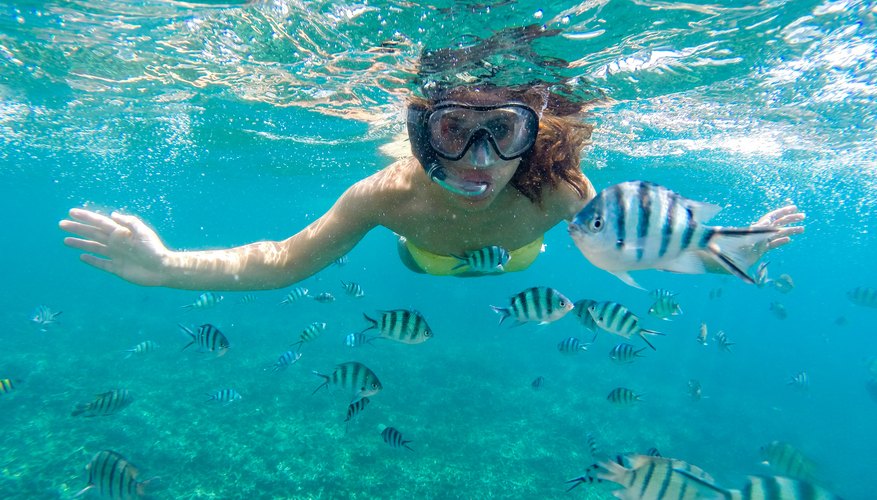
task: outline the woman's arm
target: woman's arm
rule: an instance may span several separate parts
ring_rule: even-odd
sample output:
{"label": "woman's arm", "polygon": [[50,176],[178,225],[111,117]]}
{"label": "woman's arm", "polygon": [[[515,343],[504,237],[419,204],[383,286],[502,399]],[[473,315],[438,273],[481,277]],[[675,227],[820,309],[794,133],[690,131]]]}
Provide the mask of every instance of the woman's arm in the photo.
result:
{"label": "woman's arm", "polygon": [[157,234],[137,217],[114,213],[109,217],[81,209],[71,209],[69,220],[60,221],[60,228],[79,237],[65,237],[65,244],[88,253],[79,256],[84,262],[137,284],[197,290],[251,290],[279,288],[309,277],[349,251],[376,225],[380,193],[375,193],[377,174],[354,185],[345,192],[328,212],[298,233],[283,241],[262,241],[228,249],[204,251],[171,251],[163,243]]}

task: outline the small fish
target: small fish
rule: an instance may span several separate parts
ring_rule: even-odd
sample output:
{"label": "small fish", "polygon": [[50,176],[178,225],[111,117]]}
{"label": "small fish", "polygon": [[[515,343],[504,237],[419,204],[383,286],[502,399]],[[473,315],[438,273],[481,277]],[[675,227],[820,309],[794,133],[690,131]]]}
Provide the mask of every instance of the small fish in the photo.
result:
{"label": "small fish", "polygon": [[241,304],[248,304],[256,302],[257,298],[255,294],[251,293],[246,293],[240,297],[239,302]]}
{"label": "small fish", "polygon": [[609,357],[615,362],[621,364],[628,364],[634,362],[637,357],[645,357],[640,354],[646,348],[642,348],[638,350],[631,344],[627,343],[619,343],[612,348],[609,353]]}
{"label": "small fish", "polygon": [[723,289],[720,287],[716,287],[718,288],[714,288],[709,291],[708,296],[710,300],[716,300],[721,298],[723,293]]}
{"label": "small fish", "polygon": [[212,308],[222,301],[224,297],[214,292],[205,292],[198,296],[198,298],[192,303],[180,307],[188,310],[199,309],[203,309]]}
{"label": "small fish", "polygon": [[[713,479],[710,475],[698,467],[676,459],[645,455],[625,455],[612,460],[605,460],[597,464],[597,481],[610,481],[625,488],[612,492],[616,497],[626,499],[673,500],[693,500],[701,498],[713,498],[714,496],[699,496],[696,488],[691,486],[695,477],[712,485]],[[567,483],[575,483],[570,489],[586,482],[594,482],[590,473],[570,480]],[[686,471],[691,474],[691,478],[678,473],[679,470]]]}
{"label": "small fish", "polygon": [[404,447],[411,451],[415,451],[407,444],[413,441],[409,440],[404,440],[401,434],[397,429],[380,424],[378,428],[384,441],[393,448],[399,448]]}
{"label": "small fish", "polygon": [[719,331],[714,338],[717,343],[719,350],[727,352],[731,352],[731,346],[735,345],[735,343],[729,341],[727,336],[724,331]]}
{"label": "small fish", "polygon": [[127,389],[114,389],[97,395],[93,401],[85,404],[80,404],[72,411],[71,416],[76,416],[83,415],[87,417],[106,416],[112,415],[130,405],[133,399]]}
{"label": "small fish", "polygon": [[775,301],[770,303],[770,311],[779,319],[784,320],[788,318],[788,313],[784,305],[779,302]]}
{"label": "small fish", "polygon": [[40,331],[47,332],[47,327],[52,324],[56,323],[57,317],[62,314],[62,311],[54,312],[49,307],[42,305],[38,305],[30,317],[30,321],[37,326],[40,327]]}
{"label": "small fish", "polygon": [[792,386],[800,390],[805,390],[809,389],[809,377],[806,371],[801,371],[790,378],[787,384]]}
{"label": "small fish", "polygon": [[367,396],[360,399],[349,404],[347,410],[346,414],[345,423],[348,423],[357,417],[365,408],[370,402],[370,400]]}
{"label": "small fish", "polygon": [[359,347],[366,344],[369,344],[378,337],[372,337],[368,336],[362,332],[355,332],[348,334],[345,338],[345,345],[349,347]]}
{"label": "small fish", "polygon": [[0,393],[7,394],[12,392],[20,382],[19,380],[15,380],[7,378],[3,378],[5,379],[0,379]]}
{"label": "small fish", "polygon": [[159,344],[154,341],[150,340],[146,340],[125,351],[128,353],[125,357],[126,360],[135,354],[140,355],[153,352],[159,348]]}
{"label": "small fish", "polygon": [[575,307],[571,301],[555,289],[546,287],[531,287],[511,297],[510,302],[510,307],[506,308],[494,306],[489,306],[497,313],[501,315],[499,325],[507,318],[512,317],[516,319],[516,326],[532,321],[539,322],[540,325],[558,320]]}
{"label": "small fish", "polygon": [[678,304],[673,296],[665,296],[657,299],[649,309],[648,313],[662,320],[668,320],[672,316],[682,315],[683,313],[680,305]]}
{"label": "small fish", "polygon": [[708,328],[706,323],[702,322],[700,326],[699,333],[697,337],[697,340],[701,345],[706,346],[708,345]]}
{"label": "small fish", "polygon": [[310,297],[308,289],[303,287],[295,287],[288,292],[280,304],[290,304],[299,300],[303,298]]}
{"label": "small fish", "polygon": [[872,377],[867,380],[865,386],[866,390],[872,399],[877,403],[877,378]]}
{"label": "small fish", "polygon": [[601,459],[605,457],[605,455],[595,435],[589,432],[586,436],[586,441],[588,448],[590,454],[592,458],[597,459]]}
{"label": "small fish", "polygon": [[790,275],[784,273],[779,276],[776,280],[772,280],[771,283],[775,289],[782,293],[786,294],[790,292],[794,289],[795,285],[793,280]]}
{"label": "small fish", "polygon": [[653,457],[662,457],[662,455],[659,450],[655,447],[650,447],[645,453],[645,455]]}
{"label": "small fish", "polygon": [[323,292],[311,298],[315,301],[321,303],[333,303],[336,299],[334,295],[328,292]]}
{"label": "small fish", "polygon": [[633,335],[637,335],[641,338],[655,351],[655,348],[648,340],[645,336],[646,334],[657,335],[665,335],[661,333],[653,330],[644,329],[639,326],[639,318],[626,307],[621,304],[613,302],[606,301],[594,304],[589,307],[589,311],[598,326],[607,331],[625,338],[629,338]]}
{"label": "small fish", "polygon": [[545,380],[543,376],[539,376],[531,382],[531,388],[536,391],[541,390],[541,389],[544,385]]}
{"label": "small fish", "polygon": [[779,500],[842,500],[839,496],[819,486],[807,482],[779,476],[748,476],[746,484],[741,490],[720,488],[710,480],[699,478],[687,471],[674,469],[675,473],[690,480],[693,487],[689,490],[702,489],[697,498],[705,498]]}
{"label": "small fish", "polygon": [[347,362],[338,365],[331,375],[326,375],[313,371],[314,374],[324,379],[324,382],[315,389],[312,394],[331,383],[349,391],[353,397],[352,403],[364,397],[372,396],[382,391],[382,386],[378,378],[374,372],[363,364],[356,362]]}
{"label": "small fish", "polygon": [[750,284],[755,282],[746,272],[747,252],[755,245],[768,241],[778,230],[767,226],[731,227],[708,226],[704,224],[721,210],[719,206],[687,199],[662,186],[642,181],[631,181],[611,186],[603,190],[580,211],[569,225],[569,232],[579,250],[592,264],[613,274],[629,285],[641,288],[627,272],[635,270],[654,269],[690,274],[704,273],[715,264]]}
{"label": "small fish", "polygon": [[779,441],[773,441],[760,448],[760,454],[764,464],[769,466],[780,475],[795,479],[811,482],[815,480],[816,467],[815,463],[802,452],[793,446],[787,443]]}
{"label": "small fish", "polygon": [[857,305],[874,308],[877,308],[877,289],[868,287],[857,287],[847,292],[847,296],[850,301]]}
{"label": "small fish", "polygon": [[703,398],[702,389],[702,385],[698,380],[694,379],[690,379],[688,382],[688,393],[692,400],[698,401]]}
{"label": "small fish", "polygon": [[570,355],[575,354],[586,351],[591,343],[584,343],[580,342],[576,337],[570,337],[563,340],[557,344],[557,348],[559,352]]}
{"label": "small fish", "polygon": [[242,399],[242,397],[234,388],[226,388],[215,391],[213,394],[207,394],[208,398],[205,402],[221,402],[226,406]]}
{"label": "small fish", "polygon": [[349,257],[346,255],[340,257],[333,262],[333,264],[339,267],[343,267],[349,263]]}
{"label": "small fish", "polygon": [[327,328],[327,324],[324,322],[314,322],[309,325],[301,332],[299,341],[289,345],[299,347],[304,343],[312,341],[319,337]]}
{"label": "small fish", "polygon": [[380,311],[380,314],[376,320],[363,313],[364,318],[370,324],[363,332],[376,328],[380,337],[406,344],[420,344],[432,338],[434,334],[422,314],[414,310],[398,309],[399,310]]}
{"label": "small fish", "polygon": [[78,498],[94,488],[100,497],[115,499],[133,499],[145,496],[148,484],[151,480],[141,482],[137,481],[138,469],[125,459],[122,455],[110,450],[104,450],[97,453],[86,467],[88,474],[88,481],[86,487],[79,491],[73,498]]}
{"label": "small fish", "polygon": [[757,266],[756,271],[754,278],[755,283],[760,289],[773,281],[768,276],[768,261],[763,261]]}
{"label": "small fish", "polygon": [[582,299],[574,303],[573,314],[585,328],[595,333],[599,331],[599,326],[597,325],[588,309],[592,305],[597,303],[596,301],[588,299]]}
{"label": "small fish", "polygon": [[607,399],[614,404],[621,406],[624,405],[630,405],[638,401],[641,401],[641,397],[632,390],[624,387],[619,387],[614,389],[608,394]]}
{"label": "small fish", "polygon": [[479,273],[491,273],[504,271],[504,266],[508,263],[511,258],[509,251],[502,247],[498,246],[488,246],[478,250],[467,252],[465,256],[452,255],[460,262],[453,268],[455,270],[459,268],[468,266],[471,271]]}
{"label": "small fish", "polygon": [[347,282],[341,281],[343,288],[348,295],[357,298],[361,298],[365,296],[365,293],[363,289],[359,284],[352,282]]}
{"label": "small fish", "polygon": [[204,324],[198,327],[197,333],[191,329],[181,324],[178,324],[182,331],[191,337],[191,342],[181,349],[184,350],[196,343],[200,352],[215,352],[219,358],[224,355],[230,347],[228,340],[220,330],[211,324]]}
{"label": "small fish", "polygon": [[839,316],[835,319],[834,324],[837,326],[842,327],[847,325],[848,321],[845,316]]}
{"label": "small fish", "polygon": [[275,371],[284,370],[293,364],[295,364],[303,355],[299,352],[290,350],[285,352],[281,354],[277,361],[272,367],[272,371],[277,372]]}

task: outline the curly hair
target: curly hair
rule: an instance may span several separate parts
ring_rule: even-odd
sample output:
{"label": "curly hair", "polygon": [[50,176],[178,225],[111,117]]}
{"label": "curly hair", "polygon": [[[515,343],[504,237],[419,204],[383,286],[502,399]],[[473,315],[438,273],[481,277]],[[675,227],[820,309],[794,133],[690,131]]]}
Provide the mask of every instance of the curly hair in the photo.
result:
{"label": "curly hair", "polygon": [[483,84],[478,86],[464,86],[451,88],[434,100],[413,98],[410,103],[430,108],[438,101],[449,100],[474,103],[519,102],[526,104],[540,114],[539,128],[535,144],[523,157],[511,181],[512,186],[533,202],[541,205],[542,193],[546,186],[557,188],[561,182],[567,183],[580,197],[585,198],[585,179],[580,167],[581,153],[590,140],[593,125],[581,120],[588,102],[578,103],[550,91],[546,85],[539,84],[504,87]]}

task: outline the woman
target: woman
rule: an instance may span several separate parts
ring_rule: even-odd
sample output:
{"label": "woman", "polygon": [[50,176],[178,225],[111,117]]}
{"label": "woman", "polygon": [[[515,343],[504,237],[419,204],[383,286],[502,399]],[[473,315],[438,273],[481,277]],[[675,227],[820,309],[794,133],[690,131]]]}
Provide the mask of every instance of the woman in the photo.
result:
{"label": "woman", "polygon": [[[591,127],[581,122],[582,106],[551,92],[544,86],[501,87],[484,85],[457,87],[437,94],[430,100],[416,99],[409,103],[408,128],[413,156],[399,161],[350,187],[328,212],[300,232],[283,241],[263,241],[224,250],[174,252],[165,247],[158,235],[136,217],[113,213],[110,218],[84,209],[70,210],[71,220],[62,220],[59,227],[79,237],[65,239],[65,244],[88,253],[81,255],[82,261],[137,284],[199,290],[248,290],[281,288],[309,277],[350,251],[371,229],[381,225],[400,235],[400,256],[414,271],[435,274],[473,275],[471,269],[455,257],[495,245],[511,251],[506,271],[526,269],[539,254],[544,233],[561,221],[572,218],[596,193],[579,168],[580,154],[591,133]],[[789,236],[803,231],[802,227],[783,227],[804,218],[793,205],[770,213],[760,220],[782,228],[766,247],[755,253],[753,262],[765,251],[789,242]]]}

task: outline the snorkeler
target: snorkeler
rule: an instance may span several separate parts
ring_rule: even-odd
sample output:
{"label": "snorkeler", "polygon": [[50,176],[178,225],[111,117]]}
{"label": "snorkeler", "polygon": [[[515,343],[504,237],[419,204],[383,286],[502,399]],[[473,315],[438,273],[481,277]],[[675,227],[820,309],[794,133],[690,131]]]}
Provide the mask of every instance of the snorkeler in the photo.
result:
{"label": "snorkeler", "polygon": [[[304,280],[346,254],[372,229],[381,225],[400,235],[399,252],[404,263],[414,271],[442,275],[474,273],[457,258],[488,247],[508,249],[510,258],[503,271],[515,271],[527,268],[539,254],[544,233],[562,221],[572,219],[596,193],[579,166],[580,155],[593,129],[581,119],[584,105],[553,92],[545,85],[513,86],[477,85],[452,87],[425,98],[412,99],[408,107],[408,133],[413,154],[350,186],[327,212],[300,232],[282,241],[262,241],[227,249],[199,251],[174,251],[167,248],[157,233],[135,216],[114,213],[109,217],[84,209],[71,209],[70,220],[60,221],[60,228],[77,236],[64,238],[67,245],[84,252],[82,261],[136,284],[198,290],[250,290],[279,288]],[[803,232],[803,226],[787,227],[805,217],[792,205],[767,214],[755,224],[770,225],[778,229],[767,244],[752,250],[750,266],[766,251],[787,243],[791,235]]]}

